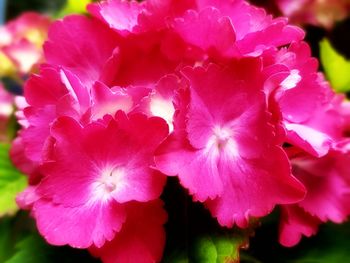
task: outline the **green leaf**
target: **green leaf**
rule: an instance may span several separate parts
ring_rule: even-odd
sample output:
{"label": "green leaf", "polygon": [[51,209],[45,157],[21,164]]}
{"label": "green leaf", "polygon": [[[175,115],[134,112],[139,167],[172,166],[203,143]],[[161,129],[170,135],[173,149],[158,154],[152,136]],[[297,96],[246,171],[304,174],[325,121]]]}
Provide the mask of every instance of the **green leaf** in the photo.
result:
{"label": "green leaf", "polygon": [[4,219],[0,219],[0,262],[5,262],[5,261],[11,254],[11,248],[12,250],[11,242],[8,241],[11,239],[11,220],[8,218],[2,218]]}
{"label": "green leaf", "polygon": [[15,200],[16,195],[26,187],[27,183],[27,178],[20,173],[12,164],[10,160],[8,152],[10,147],[8,144],[4,144],[0,143],[0,217],[4,215],[14,214],[18,209]]}
{"label": "green leaf", "polygon": [[82,14],[86,13],[86,6],[94,0],[78,0],[80,1],[74,0],[67,0],[67,1],[64,7],[60,10],[56,16],[58,18],[63,17],[70,14]]}
{"label": "green leaf", "polygon": [[244,242],[243,236],[233,235],[226,234],[226,235],[205,236],[200,238],[195,241],[193,252],[193,262],[197,262],[218,263],[228,263],[239,262],[239,250]]}
{"label": "green leaf", "polygon": [[198,239],[195,243],[194,254],[194,258],[195,262],[199,262],[216,263],[217,256],[217,252],[216,247],[213,241],[210,237],[204,237],[200,239]]}
{"label": "green leaf", "polygon": [[337,92],[346,92],[350,91],[350,61],[346,59],[333,48],[329,40],[325,39],[320,42],[320,52],[321,62],[325,71],[325,73],[333,88]]}
{"label": "green leaf", "polygon": [[96,263],[100,262],[99,260],[94,258],[90,256],[87,250],[74,249],[70,247],[66,246],[60,247],[52,246],[45,242],[43,238],[36,233],[33,233],[23,238],[16,244],[15,249],[15,253],[6,261],[0,261],[7,263],[73,263],[77,262],[92,263]]}
{"label": "green leaf", "polygon": [[39,237],[35,235],[32,235],[25,238],[16,245],[16,247],[17,253],[12,257],[4,263],[47,263],[51,262],[50,259],[50,252],[52,252],[49,246]]}
{"label": "green leaf", "polygon": [[350,223],[339,225],[333,224],[329,223],[329,224],[321,226],[320,230],[316,237],[312,240],[307,240],[310,242],[304,242],[309,246],[299,246],[299,254],[297,258],[290,262],[301,263],[330,263],[349,262],[350,256],[350,238]]}
{"label": "green leaf", "polygon": [[216,243],[217,255],[217,262],[224,262],[239,261],[239,250],[244,242],[245,241],[241,238],[235,237],[228,238],[230,237],[225,237],[221,238],[215,238],[214,241],[215,245]]}

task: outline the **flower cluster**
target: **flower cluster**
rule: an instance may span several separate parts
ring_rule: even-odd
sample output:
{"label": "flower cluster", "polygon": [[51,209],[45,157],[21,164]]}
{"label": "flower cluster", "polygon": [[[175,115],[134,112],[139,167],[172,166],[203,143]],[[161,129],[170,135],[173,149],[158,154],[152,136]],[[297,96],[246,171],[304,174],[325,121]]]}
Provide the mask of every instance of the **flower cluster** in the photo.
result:
{"label": "flower cluster", "polygon": [[24,89],[26,102],[17,113],[22,127],[11,151],[12,158],[19,168],[29,176],[29,186],[17,199],[20,206],[31,211],[40,232],[49,243],[87,249],[105,262],[160,262],[165,241],[164,225],[167,216],[160,198],[167,176],[177,176],[194,200],[203,203],[220,225],[227,227],[247,227],[252,219],[266,216],[279,204],[282,208],[281,231],[281,244],[294,246],[303,235],[311,235],[320,223],[329,220],[340,223],[350,214],[349,199],[350,183],[346,166],[349,148],[346,137],[346,122],[349,112],[342,96],[334,94],[317,69],[317,61],[311,57],[308,45],[302,41],[305,32],[288,24],[285,18],[273,18],[260,9],[240,0],[176,0],[135,2],[111,0],[87,6],[92,17],[73,15],[56,22],[51,26],[44,50],[47,63],[41,66],[40,74],[31,76]]}

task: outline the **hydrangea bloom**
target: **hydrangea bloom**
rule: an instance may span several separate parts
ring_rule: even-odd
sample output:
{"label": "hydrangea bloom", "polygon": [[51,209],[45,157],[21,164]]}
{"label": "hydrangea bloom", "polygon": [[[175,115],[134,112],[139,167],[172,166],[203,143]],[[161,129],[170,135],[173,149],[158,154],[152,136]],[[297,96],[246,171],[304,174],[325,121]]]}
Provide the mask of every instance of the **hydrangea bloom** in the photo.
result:
{"label": "hydrangea bloom", "polygon": [[[17,114],[22,127],[11,151],[14,162],[29,175],[30,186],[17,198],[21,208],[30,209],[40,231],[50,244],[86,248],[105,262],[123,261],[132,254],[137,262],[160,262],[165,240],[163,225],[167,218],[159,199],[167,176],[176,176],[196,201],[202,202],[222,226],[247,227],[251,219],[268,215],[277,204],[301,210],[310,195],[322,198],[313,187],[296,168],[298,164],[285,148],[286,143],[302,149],[309,158],[320,161],[339,150],[339,141],[344,139],[337,129],[344,119],[334,110],[343,99],[334,94],[317,69],[317,62],[311,57],[307,44],[300,42],[305,34],[299,28],[288,25],[285,18],[274,19],[263,10],[250,5],[242,0],[145,1],[141,3],[131,1],[111,0],[93,4],[88,7],[92,17],[72,15],[53,24],[44,47],[46,64],[41,66],[40,74],[31,76],[24,89],[26,103],[21,103]],[[325,218],[338,222],[344,219],[348,212],[345,208],[338,215],[336,210],[320,217],[323,222]],[[325,186],[332,193],[333,176],[324,170]],[[300,221],[290,221],[296,229]],[[320,207],[324,207],[321,199],[317,200]],[[344,183],[344,192],[349,187]]]}
{"label": "hydrangea bloom", "polygon": [[[270,212],[276,203],[292,203],[303,198],[304,194],[303,186],[290,175],[290,169],[288,161],[282,150],[278,145],[267,109],[265,96],[262,91],[261,72],[261,66],[258,60],[247,59],[239,61],[223,69],[212,64],[206,69],[200,67],[196,68],[185,68],[183,72],[190,82],[189,86],[190,98],[188,103],[177,108],[180,117],[174,122],[175,128],[174,133],[157,152],[156,163],[160,170],[170,175],[178,175],[183,186],[187,187],[196,200],[206,203],[212,213],[223,226],[231,226],[235,223],[242,227],[247,226],[250,217],[260,217]],[[262,200],[260,196],[268,194],[269,198]],[[277,165],[280,169],[275,169],[273,165]],[[252,79],[250,74],[255,75]]]}
{"label": "hydrangea bloom", "polygon": [[[158,118],[148,118],[143,115],[136,114],[128,117],[122,112],[118,112],[115,118],[103,123],[95,123],[82,127],[73,118],[65,117],[58,119],[51,129],[52,140],[55,145],[53,152],[48,153],[47,160],[42,169],[46,176],[37,187],[36,192],[43,198],[35,202],[33,206],[33,212],[37,220],[39,230],[47,239],[50,243],[58,245],[69,244],[75,247],[87,248],[93,244],[100,248],[106,240],[111,241],[115,232],[119,232],[127,215],[125,210],[128,203],[132,201],[145,202],[153,200],[159,197],[163,187],[165,176],[151,168],[153,152],[160,142],[168,133],[165,122]],[[71,229],[64,236],[65,229]]]}

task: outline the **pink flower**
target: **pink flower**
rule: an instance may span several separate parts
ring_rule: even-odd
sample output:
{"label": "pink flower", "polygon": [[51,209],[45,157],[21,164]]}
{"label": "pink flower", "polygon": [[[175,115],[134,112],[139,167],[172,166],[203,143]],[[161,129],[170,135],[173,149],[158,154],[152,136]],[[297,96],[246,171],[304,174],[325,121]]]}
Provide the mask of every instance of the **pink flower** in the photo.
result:
{"label": "pink flower", "polygon": [[8,62],[6,63],[12,64],[13,70],[15,74],[26,74],[30,73],[34,65],[42,61],[42,53],[41,48],[43,43],[46,38],[47,31],[50,24],[50,19],[43,15],[32,12],[28,12],[9,22],[4,26],[0,27],[0,52]]}
{"label": "pink flower", "polygon": [[0,141],[6,141],[8,140],[8,136],[7,132],[8,124],[9,119],[12,114],[14,110],[13,104],[14,100],[13,96],[8,92],[7,92],[4,87],[0,82]]}
{"label": "pink flower", "polygon": [[35,191],[41,198],[33,200],[32,211],[33,215],[36,219],[39,230],[51,244],[60,245],[69,244],[74,247],[85,248],[95,245],[99,248],[103,246],[106,241],[112,240],[117,232],[121,231],[124,223],[128,216],[126,209],[130,201],[147,202],[158,198],[162,191],[165,180],[165,176],[154,170],[152,157],[155,149],[168,133],[165,122],[159,118],[153,118],[147,119],[144,115],[138,114],[127,116],[123,112],[118,112],[115,120],[111,120],[107,123],[95,123],[83,127],[73,119],[68,117],[59,118],[51,128],[51,138],[47,148],[46,163],[41,167],[44,176]]}
{"label": "pink flower", "polygon": [[317,156],[321,156],[325,155],[336,141],[341,139],[341,131],[340,127],[343,121],[338,111],[338,104],[344,99],[335,95],[335,94],[324,80],[321,74],[317,72],[318,63],[311,55],[310,49],[307,44],[303,42],[292,43],[288,49],[285,48],[278,51],[272,50],[264,54],[265,67],[264,71],[268,78],[265,84],[265,90],[270,96],[270,110],[275,113],[276,118],[280,114],[279,120],[286,132],[286,142],[301,148],[313,155]]}
{"label": "pink flower", "polygon": [[[277,144],[274,134],[273,126],[268,122],[270,117],[267,112],[266,99],[262,91],[261,66],[258,60],[247,59],[235,63],[231,63],[230,67],[221,68],[212,64],[207,69],[201,68],[184,68],[183,73],[190,82],[189,86],[190,98],[188,104],[177,107],[178,115],[184,116],[176,121],[173,135],[169,137],[157,152],[156,161],[157,167],[163,172],[169,175],[178,175],[183,186],[187,188],[194,198],[205,203],[222,226],[231,226],[236,223],[241,227],[245,227],[251,217],[260,217],[269,213],[276,204],[285,203],[292,203],[304,198],[304,188],[290,173],[289,163],[281,148]],[[260,196],[269,196],[262,200]],[[273,167],[278,165],[279,169]]]}
{"label": "pink flower", "polygon": [[103,262],[107,263],[120,262],[137,262],[141,263],[156,262],[160,262],[162,257],[165,241],[165,232],[163,226],[167,218],[167,214],[162,208],[162,201],[157,200],[143,204],[132,204],[127,207],[128,218],[121,231],[112,241],[106,243],[102,248],[92,247],[88,249],[92,254],[101,258]]}
{"label": "pink flower", "polygon": [[350,209],[349,205],[350,199],[350,181],[348,164],[350,156],[348,152],[344,153],[340,151],[332,151],[324,157],[320,158],[316,158],[297,150],[290,150],[290,156],[294,175],[305,185],[307,192],[305,199],[293,205],[282,206],[282,210],[280,230],[280,243],[286,246],[293,246],[297,244],[303,235],[310,236],[316,233],[319,225],[323,222],[331,221],[337,223],[341,223],[345,221],[350,213]]}

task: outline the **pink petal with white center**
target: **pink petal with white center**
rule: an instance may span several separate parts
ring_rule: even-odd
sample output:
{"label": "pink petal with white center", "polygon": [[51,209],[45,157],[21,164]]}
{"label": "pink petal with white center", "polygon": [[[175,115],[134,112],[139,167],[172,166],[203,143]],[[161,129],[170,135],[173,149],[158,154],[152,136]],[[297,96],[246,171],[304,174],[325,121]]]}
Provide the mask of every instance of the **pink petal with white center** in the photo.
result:
{"label": "pink petal with white center", "polygon": [[119,204],[114,201],[106,202],[89,202],[77,207],[68,207],[50,202],[44,199],[42,199],[35,202],[33,206],[32,212],[36,220],[37,226],[39,231],[46,241],[53,245],[69,245],[76,248],[87,248],[93,245],[101,247],[108,241],[112,240],[117,232],[119,232],[126,218],[126,213],[123,205]]}
{"label": "pink petal with white center", "polygon": [[175,19],[173,26],[175,31],[189,44],[199,47],[205,51],[209,51],[213,49],[221,55],[229,55],[236,54],[235,45],[236,38],[234,29],[229,18],[227,17],[222,17],[219,10],[213,7],[209,7],[197,13],[195,10],[188,10],[182,18]]}
{"label": "pink petal with white center", "polygon": [[[273,127],[269,123],[269,114],[267,114],[266,99],[263,92],[260,61],[255,59],[243,59],[232,63],[229,67],[221,68],[215,65],[210,65],[207,69],[199,68],[187,68],[182,72],[189,80],[190,101],[188,105],[178,105],[174,133],[161,145],[156,154],[156,165],[163,172],[170,175],[178,175],[183,186],[188,189],[195,199],[206,203],[214,216],[218,217],[220,224],[228,226],[235,224],[245,228],[250,217],[267,215],[276,204],[298,202],[304,195],[304,187],[290,173],[290,166],[288,160],[282,150],[274,145],[276,141]],[[269,199],[264,199],[259,198],[268,193]],[[275,172],[275,164],[280,168]],[[246,69],[250,69],[248,75]]]}
{"label": "pink petal with white center", "polygon": [[320,221],[317,217],[313,217],[304,210],[296,205],[288,205],[281,208],[281,217],[279,238],[279,242],[283,245],[287,247],[292,247],[299,243],[303,235],[309,237],[313,235],[317,232]]}
{"label": "pink petal with white center", "polygon": [[43,180],[38,189],[42,195],[53,199],[53,202],[69,206],[78,206],[93,200],[97,202],[105,202],[113,199],[121,203],[135,200],[143,202],[158,198],[162,191],[165,180],[165,176],[152,169],[153,163],[153,153],[155,149],[165,137],[168,132],[165,122],[159,118],[153,118],[147,119],[144,115],[136,114],[128,117],[120,111],[115,120],[111,120],[107,127],[103,124],[95,123],[88,125],[84,128],[71,118],[60,118],[51,129],[51,134],[56,141],[51,163],[45,164],[43,172],[47,175]]}
{"label": "pink petal with white center", "polygon": [[59,65],[67,69],[77,76],[78,76],[85,87],[90,88],[95,81],[98,80],[102,73],[101,72],[105,64],[111,56],[118,43],[118,37],[109,29],[102,24],[98,20],[89,18],[82,16],[73,15],[67,17],[60,21],[54,22],[49,31],[48,40],[44,45],[45,57],[48,63],[55,65]]}
{"label": "pink petal with white center", "polygon": [[163,251],[165,244],[165,232],[163,226],[167,218],[167,214],[162,207],[162,201],[158,200],[157,200],[143,204],[130,203],[127,207],[127,219],[121,230],[111,242],[107,242],[102,248],[91,247],[89,250],[94,256],[99,257],[105,263],[123,262],[124,263],[132,263],[136,262],[141,263],[149,263],[160,262],[162,257]]}
{"label": "pink petal with white center", "polygon": [[[259,61],[254,59],[247,59],[232,64],[229,68],[221,69],[215,65],[210,65],[207,70],[200,68],[191,69],[187,68],[183,71],[186,77],[190,79],[191,101],[189,106],[187,126],[188,138],[191,144],[198,149],[202,149],[210,147],[210,143],[214,138],[219,144],[232,141],[235,145],[240,140],[238,147],[241,155],[248,158],[259,155],[262,149],[271,142],[272,134],[272,127],[268,125],[268,114],[266,113],[265,96],[259,89],[262,85],[259,81]],[[249,78],[244,71],[248,68],[257,75],[255,79]],[[257,138],[264,138],[262,141]],[[237,67],[241,67],[240,72]],[[266,128],[261,129],[262,125]]]}

